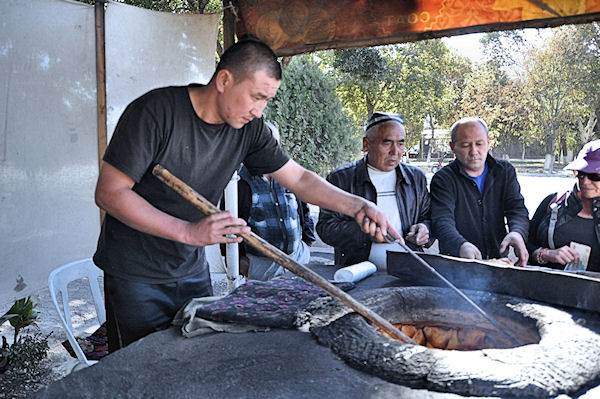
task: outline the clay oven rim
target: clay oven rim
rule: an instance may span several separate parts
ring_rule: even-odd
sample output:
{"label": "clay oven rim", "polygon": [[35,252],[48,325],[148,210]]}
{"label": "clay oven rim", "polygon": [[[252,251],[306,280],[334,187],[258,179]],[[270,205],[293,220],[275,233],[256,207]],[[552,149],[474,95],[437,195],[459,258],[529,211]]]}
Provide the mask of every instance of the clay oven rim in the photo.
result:
{"label": "clay oven rim", "polygon": [[[309,309],[313,321],[311,331],[321,344],[327,345],[350,365],[396,383],[412,387],[472,396],[550,397],[563,393],[572,393],[591,385],[597,385],[600,377],[600,331],[599,316],[594,313],[564,310],[518,298],[477,291],[466,291],[473,300],[490,313],[503,325],[508,322],[511,330],[532,343],[509,349],[490,349],[467,351],[447,351],[406,344],[385,337],[359,315],[332,301]],[[405,288],[386,288],[362,292],[357,298],[393,323],[422,317],[431,320],[465,316],[465,306],[455,301],[449,289],[429,287],[409,287]],[[458,312],[444,312],[452,308],[452,304],[457,305]],[[480,326],[487,322],[477,322]]]}

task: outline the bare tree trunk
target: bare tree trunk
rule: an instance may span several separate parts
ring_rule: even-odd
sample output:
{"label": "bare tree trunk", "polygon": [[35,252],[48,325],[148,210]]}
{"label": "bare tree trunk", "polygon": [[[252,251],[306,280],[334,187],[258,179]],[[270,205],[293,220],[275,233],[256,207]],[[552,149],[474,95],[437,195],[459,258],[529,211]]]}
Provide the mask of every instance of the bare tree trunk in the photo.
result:
{"label": "bare tree trunk", "polygon": [[427,166],[430,166],[431,159],[431,155],[434,143],[434,137],[435,127],[433,121],[433,119],[430,115],[429,120],[429,124],[431,128],[431,137],[429,145],[429,147],[427,155]]}
{"label": "bare tree trunk", "polygon": [[560,159],[562,164],[565,164],[566,162],[567,151],[566,140],[564,139],[562,140],[561,141],[561,154]]}
{"label": "bare tree trunk", "polygon": [[591,112],[588,118],[587,124],[584,128],[580,122],[579,124],[581,142],[584,144],[590,141],[593,135],[597,122],[597,116],[595,112]]}

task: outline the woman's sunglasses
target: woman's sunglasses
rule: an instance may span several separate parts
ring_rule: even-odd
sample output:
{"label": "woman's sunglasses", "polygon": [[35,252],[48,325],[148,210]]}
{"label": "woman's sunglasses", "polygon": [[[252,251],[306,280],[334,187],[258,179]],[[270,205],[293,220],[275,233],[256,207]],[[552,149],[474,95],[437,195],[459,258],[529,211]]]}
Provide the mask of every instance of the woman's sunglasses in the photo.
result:
{"label": "woman's sunglasses", "polygon": [[594,173],[588,173],[580,171],[576,171],[576,175],[578,179],[582,179],[585,177],[586,177],[591,181],[597,182],[600,181],[600,174]]}

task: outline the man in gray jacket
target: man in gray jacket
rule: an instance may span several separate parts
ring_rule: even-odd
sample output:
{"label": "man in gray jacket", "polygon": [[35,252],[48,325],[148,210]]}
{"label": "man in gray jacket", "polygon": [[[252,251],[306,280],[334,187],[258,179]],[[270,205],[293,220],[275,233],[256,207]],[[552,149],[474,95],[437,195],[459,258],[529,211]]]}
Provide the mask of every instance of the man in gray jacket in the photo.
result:
{"label": "man in gray jacket", "polygon": [[[377,203],[397,231],[402,233],[407,243],[412,249],[421,250],[423,245],[429,243],[430,219],[430,202],[425,175],[420,169],[401,163],[401,158],[404,152],[405,132],[401,115],[378,112],[374,112],[367,122],[363,139],[363,150],[366,154],[364,158],[336,169],[327,176],[327,180],[339,188]],[[334,212],[321,208],[316,231],[322,240],[335,248],[335,265],[348,265],[368,260],[375,264],[379,269],[386,269],[386,250],[403,251],[401,247],[396,244],[377,243],[355,226],[351,218],[338,212]]]}

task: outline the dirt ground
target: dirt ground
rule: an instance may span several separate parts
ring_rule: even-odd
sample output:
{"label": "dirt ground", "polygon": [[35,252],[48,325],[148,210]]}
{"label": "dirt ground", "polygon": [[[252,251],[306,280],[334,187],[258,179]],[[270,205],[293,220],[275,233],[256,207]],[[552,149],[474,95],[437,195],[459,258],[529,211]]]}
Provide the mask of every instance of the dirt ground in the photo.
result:
{"label": "dirt ground", "polygon": [[[40,298],[38,309],[40,313],[37,321],[34,326],[30,326],[23,330],[19,335],[40,333],[48,336],[49,351],[47,359],[42,362],[39,372],[27,380],[22,379],[8,373],[0,374],[0,398],[26,398],[40,388],[66,376],[77,363],[75,359],[71,357],[61,344],[67,338],[47,288],[43,288],[36,293]],[[75,300],[71,302],[71,310],[73,327],[75,331],[75,336],[82,337],[90,335],[98,326],[94,304],[87,281],[81,280],[69,285],[69,296]],[[0,326],[0,336],[5,336],[8,342],[12,343],[14,330],[8,322]],[[226,281],[218,278],[212,283],[216,295],[224,295],[227,290]],[[8,303],[0,306],[0,314],[4,314],[13,304]]]}
{"label": "dirt ground", "polygon": [[[48,335],[49,350],[47,359],[43,361],[40,367],[40,373],[24,384],[20,381],[15,381],[15,376],[0,373],[0,398],[24,398],[41,387],[61,378],[69,373],[76,362],[68,353],[61,344],[67,338],[51,299],[47,287],[35,293],[41,298],[38,308],[40,313],[37,322],[23,330],[20,335],[40,333],[44,336]],[[78,299],[72,303],[72,320],[76,335],[83,336],[94,331],[98,324],[95,320],[95,311],[89,287],[85,281],[72,283],[69,287],[71,297]],[[14,330],[8,322],[0,326],[0,335],[5,336],[10,343],[13,339]],[[0,308],[2,314],[9,309],[12,303],[7,303]]]}

